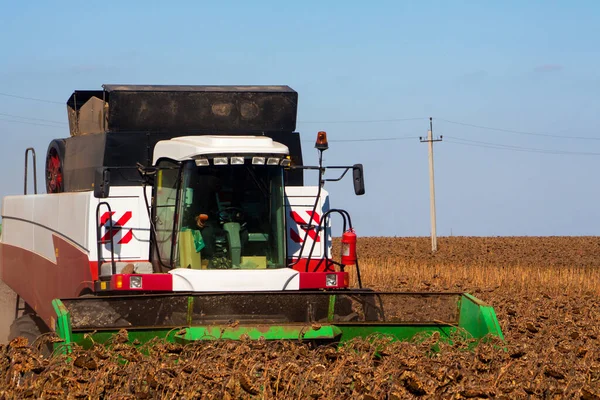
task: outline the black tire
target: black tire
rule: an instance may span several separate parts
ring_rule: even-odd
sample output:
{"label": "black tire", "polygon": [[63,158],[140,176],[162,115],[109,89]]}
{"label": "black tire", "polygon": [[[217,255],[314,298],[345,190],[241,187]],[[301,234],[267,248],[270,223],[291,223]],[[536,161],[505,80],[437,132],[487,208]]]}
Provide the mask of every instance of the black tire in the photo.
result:
{"label": "black tire", "polygon": [[50,142],[48,147],[45,165],[46,187],[46,193],[58,193],[65,192],[64,168],[65,150],[65,139],[57,139]]}
{"label": "black tire", "polygon": [[25,314],[14,320],[10,327],[9,342],[18,337],[23,337],[29,340],[29,345],[35,348],[39,347],[38,344],[41,345],[40,350],[44,356],[49,356],[52,352],[52,345],[49,343],[45,343],[35,342],[44,334],[50,332],[50,331],[43,321],[35,314]]}

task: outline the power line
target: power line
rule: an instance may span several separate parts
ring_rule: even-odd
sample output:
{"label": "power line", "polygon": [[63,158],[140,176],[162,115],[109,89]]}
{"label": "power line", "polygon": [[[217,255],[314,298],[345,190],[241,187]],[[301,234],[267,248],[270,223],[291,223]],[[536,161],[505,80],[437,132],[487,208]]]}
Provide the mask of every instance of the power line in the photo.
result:
{"label": "power line", "polygon": [[40,126],[51,127],[60,129],[64,129],[64,127],[63,126],[55,125],[26,121],[13,120],[2,118],[0,118],[0,121],[4,122],[17,123],[33,125]]}
{"label": "power line", "polygon": [[394,141],[411,139],[415,139],[417,137],[413,136],[405,136],[403,137],[385,138],[381,138],[359,139],[338,139],[330,140],[330,142],[366,142],[387,141]]}
{"label": "power line", "polygon": [[544,149],[529,147],[511,145],[495,143],[473,140],[454,137],[451,137],[452,139],[468,143],[480,145],[488,147],[493,148],[524,151],[544,153],[555,154],[564,154],[587,155],[600,155],[600,153],[588,152],[576,152],[564,150],[560,150]]}
{"label": "power line", "polygon": [[[458,141],[470,143],[479,144],[490,146],[500,147],[504,148],[513,149],[529,150],[536,151],[545,151],[547,150],[536,148],[504,144],[489,142],[475,140],[467,139],[451,136],[450,137],[448,137],[452,139]],[[552,149],[547,151],[553,151]]]}
{"label": "power line", "polygon": [[[412,139],[416,139],[419,137],[413,136],[402,136],[404,137],[382,138],[376,138],[354,139],[337,139],[329,140],[329,142],[367,142],[390,141],[394,141]],[[302,140],[302,142],[313,142],[314,144],[314,140]]]}
{"label": "power line", "polygon": [[361,120],[344,120],[322,121],[298,121],[298,123],[303,124],[332,124],[355,123],[371,123],[394,122],[410,121],[421,120],[426,119],[422,117],[415,117],[417,118],[412,118],[390,119],[383,119]]}
{"label": "power line", "polygon": [[517,134],[535,136],[549,137],[565,139],[586,140],[600,140],[600,137],[591,137],[573,136],[557,135],[553,134],[539,133],[523,131],[512,130],[508,129],[485,126],[453,121],[441,118],[435,118],[438,120],[453,124],[470,127],[481,129],[503,132]]}
{"label": "power line", "polygon": [[3,113],[0,113],[0,115],[15,118],[21,118],[19,119],[38,121],[52,123],[54,124],[67,125],[67,123],[63,122],[45,119],[30,117],[15,115]]}
{"label": "power line", "polygon": [[447,142],[467,146],[503,150],[533,153],[561,155],[570,155],[593,156],[600,156],[600,153],[590,152],[580,152],[557,150],[535,148],[494,143],[488,142],[478,141],[446,136],[445,138]]}
{"label": "power line", "polygon": [[53,104],[58,104],[63,105],[66,103],[62,102],[54,101],[50,100],[28,97],[16,95],[5,93],[0,92],[0,95],[3,96],[28,100],[41,102]]}

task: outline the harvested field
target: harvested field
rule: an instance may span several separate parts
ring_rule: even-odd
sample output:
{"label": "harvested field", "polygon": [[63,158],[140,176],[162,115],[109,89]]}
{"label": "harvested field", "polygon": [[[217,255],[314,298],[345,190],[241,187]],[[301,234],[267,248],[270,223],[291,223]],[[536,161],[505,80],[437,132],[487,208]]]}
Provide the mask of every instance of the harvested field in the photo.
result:
{"label": "harvested field", "polygon": [[[600,292],[600,237],[446,237],[438,239],[438,252],[431,254],[431,243],[429,238],[363,238],[357,243],[363,280],[370,286],[379,289],[425,290],[433,285],[439,290],[465,290],[473,293],[494,288],[506,291],[520,289],[577,295],[586,292]],[[337,246],[335,242],[334,255]]]}
{"label": "harvested field", "polygon": [[[363,283],[367,286],[389,290],[466,290],[494,306],[506,338],[505,347],[495,343],[482,344],[472,352],[463,350],[468,343],[459,340],[452,346],[438,343],[440,351],[432,354],[431,347],[439,339],[434,336],[421,343],[390,343],[381,338],[372,343],[357,341],[342,349],[324,348],[311,349],[301,343],[231,342],[200,343],[184,346],[156,342],[147,346],[149,356],[132,346],[124,333],[115,338],[111,348],[98,347],[89,351],[77,350],[70,360],[64,358],[44,359],[19,341],[0,347],[0,398],[226,398],[347,398],[380,399],[425,398],[567,398],[600,399],[600,295],[600,238],[442,238],[439,242],[439,252],[431,256],[427,238],[363,238],[359,242]],[[20,378],[20,371],[30,372]]]}
{"label": "harvested field", "polygon": [[444,237],[438,238],[438,252],[431,254],[431,239],[422,237],[400,238],[378,237],[360,238],[358,244],[358,251],[361,259],[381,258],[398,262],[443,266],[463,264],[468,265],[484,266],[489,265],[507,267],[515,266],[528,267],[600,267],[600,237]]}

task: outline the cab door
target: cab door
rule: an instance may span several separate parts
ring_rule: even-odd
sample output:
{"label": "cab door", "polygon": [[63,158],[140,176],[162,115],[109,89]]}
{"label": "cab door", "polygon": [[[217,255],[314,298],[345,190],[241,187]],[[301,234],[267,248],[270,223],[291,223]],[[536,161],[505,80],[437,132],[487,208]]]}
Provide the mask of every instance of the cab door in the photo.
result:
{"label": "cab door", "polygon": [[173,268],[178,264],[178,254],[176,245],[178,240],[178,223],[181,205],[180,207],[181,168],[179,163],[171,160],[159,160],[155,180],[153,216],[153,224],[155,239],[155,253],[156,259],[162,267]]}

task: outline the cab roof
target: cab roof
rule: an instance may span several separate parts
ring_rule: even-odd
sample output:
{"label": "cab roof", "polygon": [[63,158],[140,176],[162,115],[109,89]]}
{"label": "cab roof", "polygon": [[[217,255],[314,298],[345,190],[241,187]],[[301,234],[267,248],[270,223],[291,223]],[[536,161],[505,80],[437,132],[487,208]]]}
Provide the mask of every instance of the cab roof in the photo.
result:
{"label": "cab roof", "polygon": [[267,154],[288,155],[289,151],[288,147],[280,143],[273,141],[270,137],[256,136],[229,136],[220,135],[216,136],[184,136],[158,142],[154,148],[153,165],[161,158],[167,158],[179,161],[190,160],[202,155],[229,154]]}

